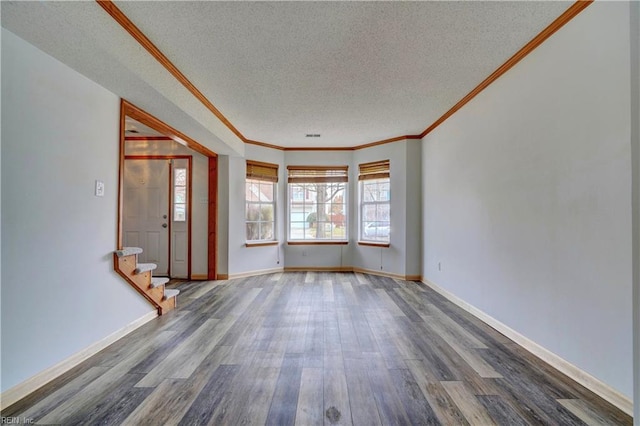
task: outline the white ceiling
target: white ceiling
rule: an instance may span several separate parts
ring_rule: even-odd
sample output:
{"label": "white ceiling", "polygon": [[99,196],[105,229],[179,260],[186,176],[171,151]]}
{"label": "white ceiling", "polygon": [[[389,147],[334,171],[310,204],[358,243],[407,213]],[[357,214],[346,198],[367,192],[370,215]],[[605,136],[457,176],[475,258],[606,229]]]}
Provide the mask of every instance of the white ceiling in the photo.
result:
{"label": "white ceiling", "polygon": [[[568,2],[124,2],[115,3],[246,138],[286,147],[325,146],[354,146],[423,131],[570,6]],[[156,108],[161,116],[179,110],[185,122],[211,133],[238,152],[237,141],[213,116],[94,2],[44,4],[40,2],[18,3],[2,2],[2,25],[146,110]],[[321,133],[321,138],[304,138],[307,133]],[[70,37],[84,37],[74,45],[69,45]],[[194,138],[200,137],[178,127]]]}

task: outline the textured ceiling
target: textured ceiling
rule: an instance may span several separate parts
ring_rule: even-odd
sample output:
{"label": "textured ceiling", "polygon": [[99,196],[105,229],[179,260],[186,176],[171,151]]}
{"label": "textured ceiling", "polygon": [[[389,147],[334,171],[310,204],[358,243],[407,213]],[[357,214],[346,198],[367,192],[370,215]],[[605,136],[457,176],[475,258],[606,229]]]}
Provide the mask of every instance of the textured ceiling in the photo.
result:
{"label": "textured ceiling", "polygon": [[[354,146],[408,134],[419,134],[463,97],[570,6],[569,2],[125,2],[118,1],[117,6],[227,118],[246,138],[286,147],[325,146]],[[12,4],[8,17],[2,4],[2,25],[24,38],[41,40],[40,46],[55,45],[51,52],[61,51],[75,63],[98,61],[87,56],[89,49],[65,48],[42,38],[55,37],[55,32],[45,28],[64,19],[66,24],[82,27],[87,40],[117,59],[112,73],[133,73],[155,91],[228,144],[231,136],[222,135],[214,116],[195,101],[187,91],[166,79],[167,71],[158,70],[148,53],[123,39],[130,38],[115,22],[107,23],[99,14],[110,17],[94,2],[51,7],[55,12],[29,16],[38,7]],[[321,134],[320,138],[304,138],[307,133]],[[106,45],[105,38],[118,44]]]}

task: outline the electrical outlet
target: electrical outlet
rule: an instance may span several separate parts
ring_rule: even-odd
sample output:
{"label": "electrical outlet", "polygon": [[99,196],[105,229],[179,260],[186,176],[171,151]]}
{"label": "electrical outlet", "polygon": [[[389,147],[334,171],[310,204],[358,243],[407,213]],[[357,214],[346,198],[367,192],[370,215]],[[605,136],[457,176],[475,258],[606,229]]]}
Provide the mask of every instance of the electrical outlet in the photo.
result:
{"label": "electrical outlet", "polygon": [[441,262],[438,262],[438,270],[441,271]]}
{"label": "electrical outlet", "polygon": [[307,256],[307,251],[305,250],[302,251],[302,256],[305,257]]}

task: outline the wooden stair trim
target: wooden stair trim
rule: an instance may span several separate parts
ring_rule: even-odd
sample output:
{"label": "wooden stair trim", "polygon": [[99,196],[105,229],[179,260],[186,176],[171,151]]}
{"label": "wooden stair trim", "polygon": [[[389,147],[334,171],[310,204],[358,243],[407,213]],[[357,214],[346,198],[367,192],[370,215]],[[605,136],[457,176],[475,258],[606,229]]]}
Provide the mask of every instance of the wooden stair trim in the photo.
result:
{"label": "wooden stair trim", "polygon": [[166,313],[175,308],[177,305],[175,296],[170,297],[165,299],[164,285],[159,285],[155,287],[151,286],[152,273],[150,269],[140,273],[135,273],[139,266],[137,263],[137,253],[119,257],[118,252],[114,252],[114,270],[150,303],[157,309],[159,315]]}

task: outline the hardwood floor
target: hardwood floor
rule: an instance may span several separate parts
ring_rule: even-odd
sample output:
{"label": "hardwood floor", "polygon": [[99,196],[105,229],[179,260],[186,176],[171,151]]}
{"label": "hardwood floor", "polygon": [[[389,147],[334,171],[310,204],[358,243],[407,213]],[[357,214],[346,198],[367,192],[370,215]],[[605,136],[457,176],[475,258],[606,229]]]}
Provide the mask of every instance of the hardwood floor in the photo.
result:
{"label": "hardwood floor", "polygon": [[179,284],[178,309],[148,323],[3,412],[2,416],[32,419],[36,424],[88,425],[236,425],[240,424],[299,425],[397,425],[420,424],[471,425],[522,425],[533,424],[566,425],[632,425],[630,417],[533,356],[490,327],[467,314],[424,285],[375,276],[349,273],[282,273],[225,281]]}

